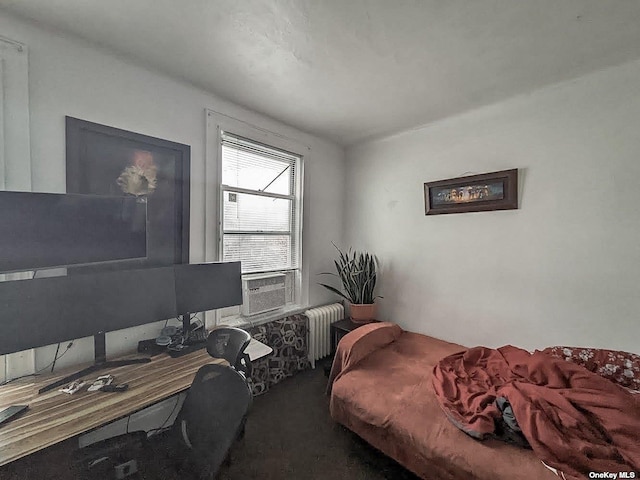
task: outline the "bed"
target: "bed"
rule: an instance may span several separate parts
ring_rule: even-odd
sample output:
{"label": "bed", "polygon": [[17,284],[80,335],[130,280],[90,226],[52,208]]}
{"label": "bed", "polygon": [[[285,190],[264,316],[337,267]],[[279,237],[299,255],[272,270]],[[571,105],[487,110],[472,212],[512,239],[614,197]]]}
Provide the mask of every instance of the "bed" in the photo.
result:
{"label": "bed", "polygon": [[339,344],[329,378],[330,410],[332,418],[354,432],[370,444],[423,479],[464,479],[473,478],[482,480],[523,479],[553,480],[559,477],[530,450],[495,439],[476,440],[453,424],[443,411],[442,402],[436,395],[433,384],[435,366],[444,358],[466,351],[466,347],[423,335],[404,331],[395,324],[383,322],[363,326],[346,335]]}

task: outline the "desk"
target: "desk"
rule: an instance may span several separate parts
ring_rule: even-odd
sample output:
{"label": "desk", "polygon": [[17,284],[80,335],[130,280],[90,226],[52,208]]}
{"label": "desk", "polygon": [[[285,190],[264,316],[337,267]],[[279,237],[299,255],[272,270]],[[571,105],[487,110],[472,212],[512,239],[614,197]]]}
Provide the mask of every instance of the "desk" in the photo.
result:
{"label": "desk", "polygon": [[28,404],[30,410],[0,427],[0,466],[4,465],[62,441],[68,439],[129,415],[189,388],[198,369],[205,364],[216,363],[227,363],[223,360],[211,358],[204,349],[178,358],[172,358],[165,354],[155,356],[150,363],[132,365],[96,372],[89,381],[100,375],[108,373],[114,375],[117,383],[129,383],[129,389],[122,393],[88,392],[86,388],[72,395],[54,390],[38,395],[39,388],[81,368],[81,366],[55,374],[21,379],[0,387],[0,409],[13,404]]}

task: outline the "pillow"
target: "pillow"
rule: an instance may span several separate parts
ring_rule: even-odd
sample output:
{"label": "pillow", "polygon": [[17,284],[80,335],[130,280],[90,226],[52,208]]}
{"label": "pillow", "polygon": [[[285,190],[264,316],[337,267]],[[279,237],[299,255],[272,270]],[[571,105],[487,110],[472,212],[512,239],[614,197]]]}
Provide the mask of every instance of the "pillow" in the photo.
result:
{"label": "pillow", "polygon": [[627,352],[601,349],[577,347],[557,346],[545,348],[542,352],[551,356],[564,359],[580,365],[597,374],[631,390],[640,390],[640,355]]}

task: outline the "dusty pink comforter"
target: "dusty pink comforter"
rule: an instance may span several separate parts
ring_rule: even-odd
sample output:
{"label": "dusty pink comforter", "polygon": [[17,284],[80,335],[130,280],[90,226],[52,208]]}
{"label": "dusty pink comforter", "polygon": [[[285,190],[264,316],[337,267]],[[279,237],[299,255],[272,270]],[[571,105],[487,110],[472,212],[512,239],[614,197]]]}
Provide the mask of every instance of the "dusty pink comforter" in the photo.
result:
{"label": "dusty pink comforter", "polygon": [[456,424],[471,434],[481,436],[495,432],[495,422],[501,415],[495,402],[497,396],[508,399],[522,432],[538,457],[547,464],[561,471],[568,478],[583,479],[593,472],[640,472],[640,403],[625,389],[579,365],[538,352],[533,354],[512,345],[496,349],[477,347],[443,358],[434,369],[434,389],[443,408]]}
{"label": "dusty pink comforter", "polygon": [[432,370],[439,360],[456,352],[465,351],[464,347],[426,336],[404,331],[392,323],[377,323],[363,326],[346,335],[339,344],[330,377],[330,409],[332,417],[375,447],[424,479],[435,480],[459,479],[502,480],[550,480],[558,478],[531,452],[496,440],[478,441],[473,439],[454,426],[444,414],[436,398],[432,384]]}

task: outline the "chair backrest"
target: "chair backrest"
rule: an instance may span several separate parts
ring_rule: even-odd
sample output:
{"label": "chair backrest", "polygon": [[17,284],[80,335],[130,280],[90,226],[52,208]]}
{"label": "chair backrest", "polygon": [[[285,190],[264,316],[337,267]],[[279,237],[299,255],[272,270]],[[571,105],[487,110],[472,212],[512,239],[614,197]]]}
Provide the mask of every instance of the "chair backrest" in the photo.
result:
{"label": "chair backrest", "polygon": [[250,362],[248,356],[243,352],[251,340],[250,334],[244,330],[233,327],[219,327],[212,330],[207,339],[207,351],[211,357],[226,359],[232,367],[237,370],[249,374]]}
{"label": "chair backrest", "polygon": [[197,372],[176,423],[183,441],[194,454],[194,458],[198,465],[198,470],[205,473],[205,478],[213,478],[227,455],[230,448],[242,429],[252,401],[252,395],[244,377],[241,373],[229,367],[217,364],[202,366]]}

